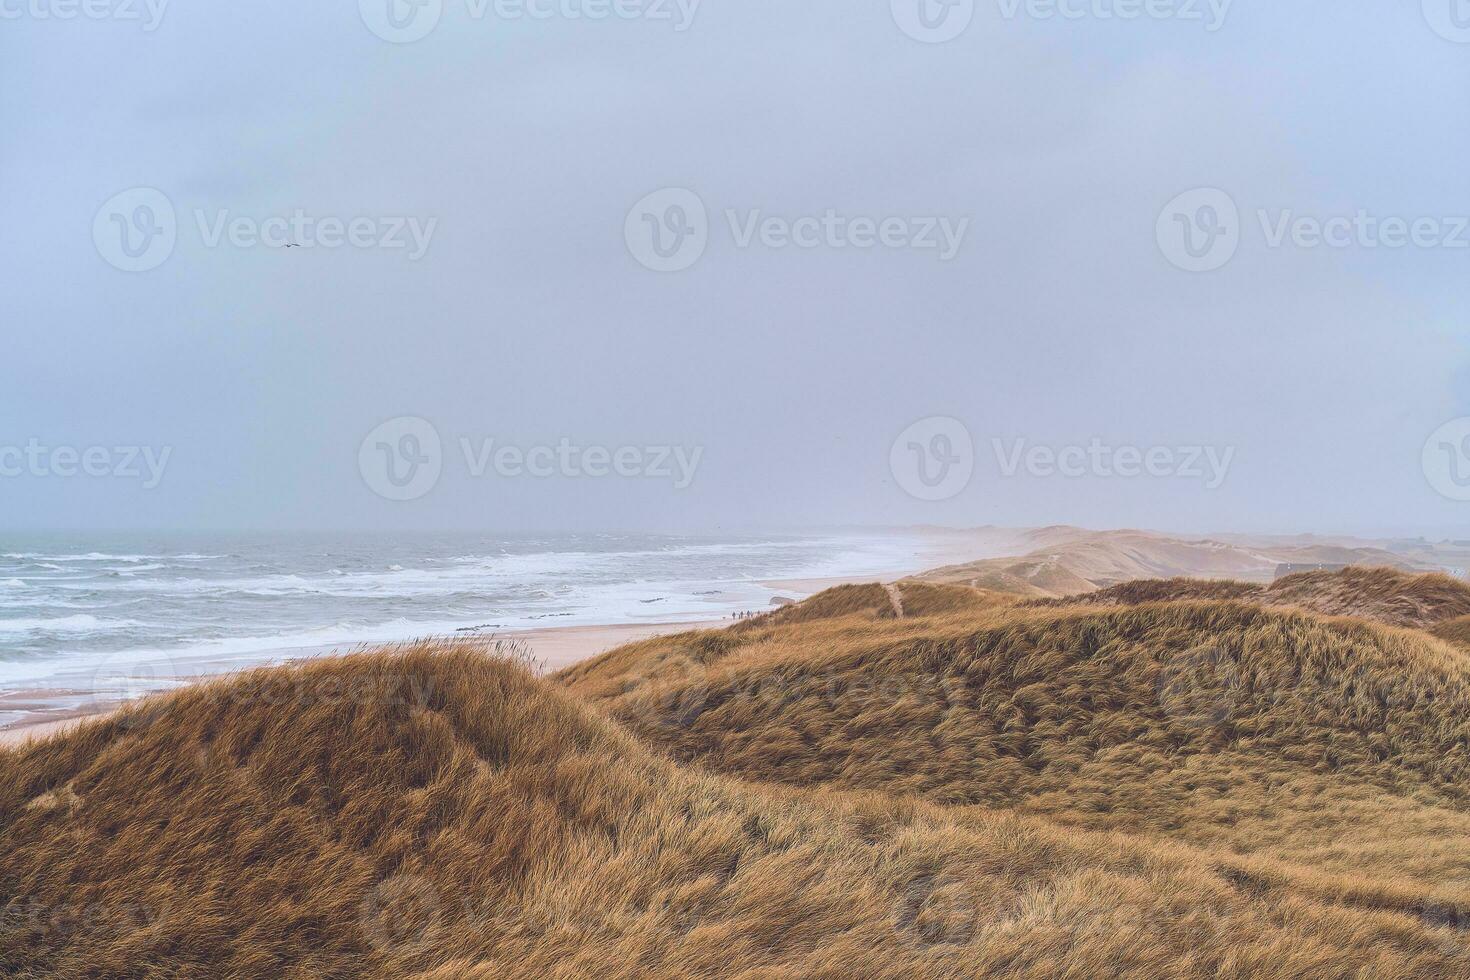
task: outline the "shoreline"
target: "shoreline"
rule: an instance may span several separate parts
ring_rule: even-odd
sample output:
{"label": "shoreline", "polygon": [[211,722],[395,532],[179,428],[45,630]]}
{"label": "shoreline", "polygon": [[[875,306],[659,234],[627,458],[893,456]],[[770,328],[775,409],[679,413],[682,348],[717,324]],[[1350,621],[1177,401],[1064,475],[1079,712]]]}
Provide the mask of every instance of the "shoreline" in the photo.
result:
{"label": "shoreline", "polygon": [[[512,643],[526,646],[549,673],[623,645],[674,633],[727,627],[733,619],[708,621],[566,626],[517,631],[474,637],[436,637],[432,639]],[[100,692],[52,687],[0,691],[0,713],[22,713],[19,719],[0,726],[0,750],[17,747],[32,739],[45,738],[91,719],[99,718],[140,697],[169,693],[162,689],[131,697],[108,696]],[[263,666],[285,666],[331,655],[349,655],[363,650],[396,645],[352,643],[282,650],[271,658],[240,663],[202,660],[179,664],[177,689]]]}
{"label": "shoreline", "polygon": [[[107,714],[132,701],[262,666],[280,666],[329,655],[341,655],[408,642],[404,640],[344,641],[327,644],[252,651],[248,653],[168,656],[111,666],[84,662],[31,686],[0,686],[0,750],[12,749],[32,739],[43,738]],[[413,639],[440,639],[525,644],[550,673],[625,644],[672,633],[726,627],[735,622],[735,614],[729,612],[715,620],[695,614],[687,618],[505,629],[487,633],[437,634]],[[976,558],[987,543],[977,534],[925,528],[910,533],[913,548],[901,566],[879,572],[800,578],[761,578],[748,583],[766,592],[765,604],[743,612],[769,611],[778,597],[799,601],[837,585],[897,581],[927,569]]]}

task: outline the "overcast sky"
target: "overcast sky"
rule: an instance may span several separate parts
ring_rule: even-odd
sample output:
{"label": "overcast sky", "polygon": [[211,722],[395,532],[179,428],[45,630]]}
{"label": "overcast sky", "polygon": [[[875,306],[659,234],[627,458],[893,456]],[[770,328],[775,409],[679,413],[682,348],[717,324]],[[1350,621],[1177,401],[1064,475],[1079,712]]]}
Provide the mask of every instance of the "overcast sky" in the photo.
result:
{"label": "overcast sky", "polygon": [[[331,2],[87,0],[96,16],[60,19],[68,0],[0,0],[1,363],[0,525],[37,528],[254,528],[713,529],[846,524],[1076,524],[1205,530],[1440,531],[1470,524],[1455,476],[1470,481],[1469,430],[1446,428],[1425,456],[1430,433],[1470,413],[1470,43],[1435,0],[1379,3],[1151,0],[1155,16],[1103,18],[1117,0],[1070,0],[1072,19],[1003,0],[918,11],[919,0],[669,0],[523,8],[461,0]],[[1353,218],[1329,246],[1282,220]],[[1418,228],[1418,241],[1394,248],[1390,218]],[[332,224],[358,218],[357,243],[334,244]],[[1155,469],[1127,476],[1130,446]]]}

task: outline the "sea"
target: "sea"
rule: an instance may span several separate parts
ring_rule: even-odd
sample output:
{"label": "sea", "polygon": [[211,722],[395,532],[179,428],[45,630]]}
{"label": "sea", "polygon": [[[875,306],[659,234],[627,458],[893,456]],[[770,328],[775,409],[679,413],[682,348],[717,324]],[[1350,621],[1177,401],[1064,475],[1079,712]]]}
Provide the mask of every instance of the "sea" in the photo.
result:
{"label": "sea", "polygon": [[926,563],[926,542],[916,535],[877,532],[706,536],[611,533],[585,534],[0,534],[0,690],[120,688],[112,693],[132,696],[178,683],[179,665],[216,664],[224,670],[290,658],[300,652],[434,636],[514,637],[517,632],[546,627],[708,621],[769,607],[776,582],[843,576],[889,576],[917,570]]}

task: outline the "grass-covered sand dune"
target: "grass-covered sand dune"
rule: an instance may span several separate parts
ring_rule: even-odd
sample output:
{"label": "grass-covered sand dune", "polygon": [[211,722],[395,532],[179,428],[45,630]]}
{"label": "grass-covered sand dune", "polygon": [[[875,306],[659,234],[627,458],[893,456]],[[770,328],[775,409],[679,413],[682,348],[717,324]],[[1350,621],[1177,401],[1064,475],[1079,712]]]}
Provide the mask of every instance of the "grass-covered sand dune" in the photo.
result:
{"label": "grass-covered sand dune", "polygon": [[1351,567],[1338,572],[1316,571],[1285,576],[1268,585],[1226,580],[1207,581],[1184,578],[1134,581],[1081,595],[1057,599],[1032,600],[1027,604],[1039,607],[1138,605],[1143,603],[1189,599],[1246,601],[1260,605],[1292,606],[1329,615],[1348,615],[1393,625],[1427,629],[1470,615],[1470,587],[1460,580],[1441,574],[1416,575],[1389,568]]}
{"label": "grass-covered sand dune", "polygon": [[940,805],[1003,808],[1089,829],[1123,831],[1341,871],[1418,881],[1439,895],[1470,896],[1470,668],[1467,653],[1421,632],[1230,601],[1188,601],[1113,608],[1006,608],[889,622],[858,614],[802,624],[671,637],[623,649],[566,671],[559,678],[672,759],[749,779],[913,795]]}
{"label": "grass-covered sand dune", "polygon": [[736,627],[635,643],[547,679],[515,660],[434,644],[254,673],[157,699],[26,749],[0,753],[0,975],[20,977],[944,977],[1470,977],[1470,654],[1421,631],[1226,598],[1042,609],[969,589],[847,586]]}

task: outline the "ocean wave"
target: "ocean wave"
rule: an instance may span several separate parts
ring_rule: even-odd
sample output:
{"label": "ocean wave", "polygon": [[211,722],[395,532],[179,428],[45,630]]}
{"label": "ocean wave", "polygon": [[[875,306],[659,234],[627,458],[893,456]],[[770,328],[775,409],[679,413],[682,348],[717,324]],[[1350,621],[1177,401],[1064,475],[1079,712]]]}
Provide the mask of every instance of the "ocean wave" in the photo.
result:
{"label": "ocean wave", "polygon": [[149,601],[143,598],[115,598],[80,601],[61,597],[32,593],[27,595],[7,596],[0,597],[0,609],[21,609],[42,611],[57,610],[84,610],[93,611],[140,604]]}
{"label": "ocean wave", "polygon": [[139,562],[160,558],[165,556],[131,555],[119,555],[95,552],[76,554],[63,554],[24,552],[0,553],[0,558],[15,560],[45,562],[94,561]]}
{"label": "ocean wave", "polygon": [[170,566],[163,564],[153,563],[151,564],[143,564],[131,565],[124,569],[114,570],[104,573],[110,576],[121,577],[134,577],[141,573],[166,569]]}
{"label": "ocean wave", "polygon": [[[128,575],[122,571],[111,575],[106,587],[111,591],[141,593],[185,598],[203,596],[226,598],[232,595],[270,597],[319,595],[347,598],[424,597],[465,590],[515,591],[533,584],[544,587],[548,578],[559,580],[570,573],[545,570],[539,575],[456,566],[433,569],[408,568],[394,566],[385,571],[343,572],[336,569],[317,574],[283,573],[214,579],[194,577],[173,579]],[[73,584],[58,584],[57,588],[70,590],[93,589],[99,584],[93,579],[72,579]]]}
{"label": "ocean wave", "polygon": [[65,617],[0,619],[0,634],[14,634],[38,632],[47,633],[86,633],[118,631],[143,627],[147,624],[132,620],[114,620],[100,619],[88,613]]}
{"label": "ocean wave", "polygon": [[482,627],[484,623],[424,621],[399,618],[377,623],[342,622],[317,628],[189,642],[178,645],[128,648],[100,655],[68,655],[39,659],[11,660],[0,658],[0,683],[32,682],[60,678],[69,683],[89,683],[99,663],[114,673],[126,664],[148,664],[152,669],[139,680],[157,679],[160,690],[173,685],[176,679],[235,669],[242,664],[269,663],[310,652],[348,652],[362,645],[383,645],[437,637],[465,639],[469,635],[458,631],[466,627]]}
{"label": "ocean wave", "polygon": [[[877,574],[906,567],[908,556],[886,548],[848,546],[823,553],[833,542],[805,542],[806,552],[797,551],[788,542],[776,542],[782,560],[760,561],[757,545],[742,543],[727,546],[740,560],[720,563],[721,545],[692,545],[675,551],[559,552],[517,555],[461,555],[430,568],[427,556],[417,568],[395,563],[373,569],[345,571],[337,566],[309,572],[281,571],[213,578],[194,575],[182,579],[142,574],[154,566],[142,565],[109,573],[107,592],[174,598],[183,601],[201,597],[213,600],[327,597],[339,599],[433,599],[467,591],[510,600],[573,586],[594,587],[619,582],[643,585],[654,581],[717,582],[817,578],[840,574]],[[56,579],[55,588],[64,591],[92,590],[97,581],[85,579],[64,583]],[[678,558],[698,558],[697,564],[682,563]]]}
{"label": "ocean wave", "polygon": [[76,553],[0,552],[0,559],[35,562],[110,562],[135,563],[165,561],[201,561],[222,559],[226,556],[189,553],[173,555],[163,554],[115,554],[96,552]]}
{"label": "ocean wave", "polygon": [[826,536],[769,541],[583,536],[547,540],[544,551],[527,551],[543,542],[429,541],[419,545],[392,540],[380,547],[353,538],[326,544],[286,545],[271,538],[248,542],[235,553],[155,555],[153,545],[62,554],[57,546],[11,551],[0,580],[0,679],[46,680],[113,658],[145,660],[161,653],[187,660],[228,659],[238,666],[293,654],[397,642],[425,636],[507,635],[540,627],[711,621],[740,609],[763,608],[770,600],[774,582],[904,570],[913,559],[912,544],[876,536]]}

